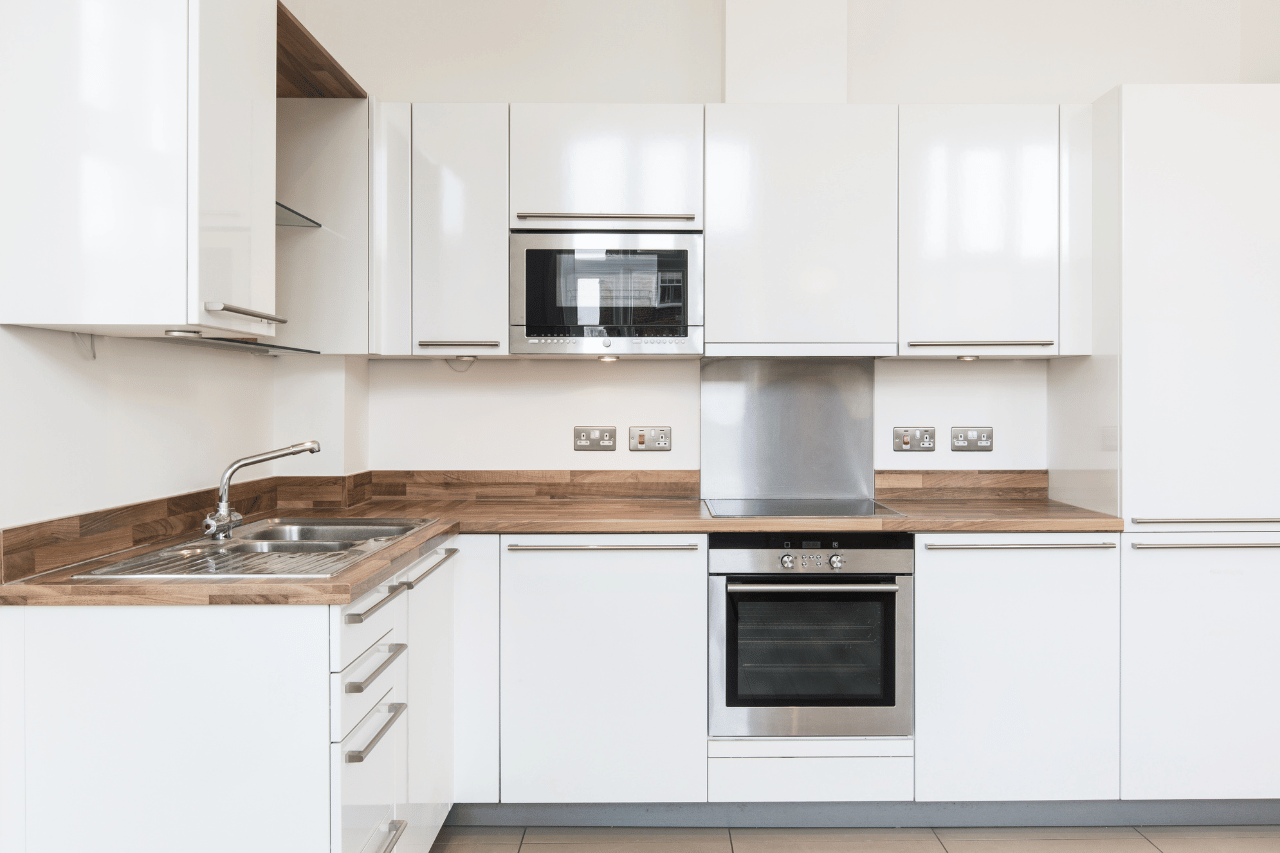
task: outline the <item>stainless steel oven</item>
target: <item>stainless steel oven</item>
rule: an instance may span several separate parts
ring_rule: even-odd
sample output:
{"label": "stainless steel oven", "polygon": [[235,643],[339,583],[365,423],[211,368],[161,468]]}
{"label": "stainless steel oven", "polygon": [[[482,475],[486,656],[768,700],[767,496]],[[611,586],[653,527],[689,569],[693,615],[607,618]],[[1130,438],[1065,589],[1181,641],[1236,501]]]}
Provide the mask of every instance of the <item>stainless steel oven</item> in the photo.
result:
{"label": "stainless steel oven", "polygon": [[703,235],[694,233],[512,232],[510,248],[510,352],[515,354],[616,356],[631,355],[699,356],[703,351]]}
{"label": "stainless steel oven", "polygon": [[710,736],[715,737],[786,737],[911,736],[913,732],[913,538],[911,534],[865,533],[779,533],[711,534],[709,545],[709,644]]}

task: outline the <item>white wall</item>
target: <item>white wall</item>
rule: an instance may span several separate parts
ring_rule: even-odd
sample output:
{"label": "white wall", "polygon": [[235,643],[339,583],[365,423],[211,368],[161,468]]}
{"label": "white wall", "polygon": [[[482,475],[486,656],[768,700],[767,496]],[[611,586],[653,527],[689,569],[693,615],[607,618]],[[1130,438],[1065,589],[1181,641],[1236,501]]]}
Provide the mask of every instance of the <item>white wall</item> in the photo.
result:
{"label": "white wall", "polygon": [[[624,360],[614,363],[560,360],[478,360],[465,373],[455,372],[444,360],[370,360],[369,365],[369,465],[374,469],[691,469],[699,468],[699,362],[695,360]],[[580,425],[616,426],[624,434],[628,426],[671,426],[671,452],[630,452],[624,444],[614,452],[578,452],[573,449],[572,427]]]}
{"label": "white wall", "polygon": [[322,445],[320,454],[302,454],[275,461],[275,473],[283,475],[344,475],[368,470],[368,360],[362,357],[288,355],[275,359],[274,415],[274,436],[271,447],[281,447],[315,439]]}

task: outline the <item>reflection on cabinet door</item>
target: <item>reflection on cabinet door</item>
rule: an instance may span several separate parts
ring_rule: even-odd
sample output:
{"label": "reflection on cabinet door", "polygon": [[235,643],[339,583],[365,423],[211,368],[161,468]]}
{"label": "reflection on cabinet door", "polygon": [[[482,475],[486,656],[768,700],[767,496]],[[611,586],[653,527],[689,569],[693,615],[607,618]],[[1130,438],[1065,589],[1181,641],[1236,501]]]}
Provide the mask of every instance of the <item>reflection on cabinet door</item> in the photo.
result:
{"label": "reflection on cabinet door", "polygon": [[[706,297],[707,355],[805,354],[804,346],[826,345],[820,355],[897,355],[897,106],[889,105],[799,104],[715,104],[707,106],[706,225]],[[738,344],[721,353],[714,344]],[[777,344],[794,345],[785,353],[777,352]]]}
{"label": "reflection on cabinet door", "polygon": [[703,105],[696,104],[512,104],[511,109],[511,182],[509,228],[513,229],[701,231],[703,227]]}
{"label": "reflection on cabinet door", "polygon": [[899,350],[901,355],[986,355],[1045,356],[1057,354],[1058,324],[1059,111],[1057,105],[903,105],[900,109],[900,191]]}
{"label": "reflection on cabinet door", "polygon": [[508,229],[506,223],[508,184],[508,108],[506,104],[414,104],[412,116],[413,251],[412,354],[435,356],[472,355],[504,355],[508,353]]}
{"label": "reflection on cabinet door", "polygon": [[1122,580],[1122,744],[1121,794],[1124,799],[1280,798],[1280,728],[1276,725],[1275,710],[1280,704],[1280,622],[1275,617],[1275,602],[1280,599],[1280,534],[1134,534],[1123,535]]}

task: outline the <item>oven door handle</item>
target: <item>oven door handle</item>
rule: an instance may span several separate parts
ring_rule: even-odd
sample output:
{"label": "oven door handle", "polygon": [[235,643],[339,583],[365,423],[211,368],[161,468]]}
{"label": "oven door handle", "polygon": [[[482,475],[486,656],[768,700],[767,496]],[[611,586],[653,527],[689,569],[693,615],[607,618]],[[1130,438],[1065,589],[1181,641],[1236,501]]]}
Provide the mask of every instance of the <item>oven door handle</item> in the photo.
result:
{"label": "oven door handle", "polygon": [[827,591],[850,592],[895,592],[901,590],[897,584],[759,584],[727,583],[727,590],[731,592],[820,592]]}

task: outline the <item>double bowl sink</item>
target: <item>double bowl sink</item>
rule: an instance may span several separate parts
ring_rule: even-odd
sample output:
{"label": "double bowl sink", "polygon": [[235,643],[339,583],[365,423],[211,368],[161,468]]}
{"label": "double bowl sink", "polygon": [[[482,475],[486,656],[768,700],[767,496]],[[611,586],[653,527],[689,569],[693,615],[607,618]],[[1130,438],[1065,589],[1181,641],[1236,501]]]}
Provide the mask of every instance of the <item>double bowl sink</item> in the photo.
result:
{"label": "double bowl sink", "polygon": [[172,579],[242,578],[307,578],[330,577],[401,539],[433,523],[437,519],[339,519],[271,518],[235,528],[231,537],[222,541],[203,538],[128,559],[112,565],[74,575],[74,579],[120,578]]}

